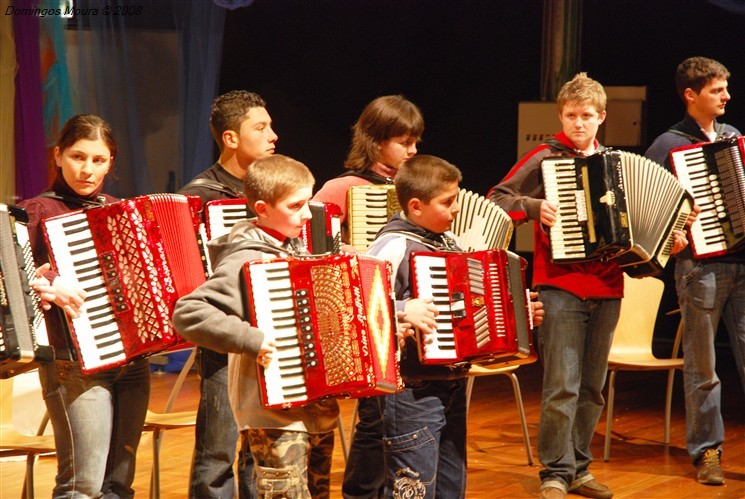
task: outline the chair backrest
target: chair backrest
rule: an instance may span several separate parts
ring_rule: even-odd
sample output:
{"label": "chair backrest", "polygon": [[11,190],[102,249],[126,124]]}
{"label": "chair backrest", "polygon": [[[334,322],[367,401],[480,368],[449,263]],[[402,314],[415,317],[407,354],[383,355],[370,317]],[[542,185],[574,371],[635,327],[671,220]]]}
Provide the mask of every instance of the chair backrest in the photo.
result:
{"label": "chair backrest", "polygon": [[664,289],[664,283],[655,277],[631,278],[624,274],[624,296],[622,300],[619,320],[615,331],[611,348],[611,355],[635,355],[646,354],[651,355],[654,329],[659,307]]}
{"label": "chair backrest", "polygon": [[13,380],[14,378],[10,377],[5,379],[0,378],[0,430],[9,429],[13,429],[12,412]]}

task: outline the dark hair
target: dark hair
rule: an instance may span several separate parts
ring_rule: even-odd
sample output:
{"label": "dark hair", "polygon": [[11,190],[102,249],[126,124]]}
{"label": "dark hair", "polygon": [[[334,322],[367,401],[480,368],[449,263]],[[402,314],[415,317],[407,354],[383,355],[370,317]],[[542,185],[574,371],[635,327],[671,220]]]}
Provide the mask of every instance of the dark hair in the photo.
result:
{"label": "dark hair", "polygon": [[427,204],[435,197],[440,194],[447,185],[453,182],[461,182],[462,174],[457,167],[442,159],[431,155],[415,155],[400,167],[394,180],[397,197],[404,213],[408,213],[408,202],[413,198],[417,198]]}
{"label": "dark hair", "polygon": [[686,103],[684,95],[686,88],[691,88],[697,95],[707,83],[713,79],[722,79],[726,80],[730,77],[730,73],[724,65],[715,60],[704,57],[691,57],[680,63],[677,68],[675,78],[676,91],[683,102]]}
{"label": "dark hair", "polygon": [[118,150],[110,125],[98,116],[90,114],[79,114],[69,119],[64,125],[60,132],[55,146],[58,147],[60,152],[70,147],[80,140],[102,140],[107,146],[110,152],[112,165],[117,154]]}
{"label": "dark hair", "polygon": [[242,90],[233,90],[217,97],[214,101],[211,108],[210,125],[211,132],[221,151],[223,150],[222,135],[226,130],[239,131],[241,123],[247,118],[249,111],[253,108],[265,108],[266,106],[264,99],[255,93]]}
{"label": "dark hair", "polygon": [[366,106],[352,129],[353,133],[351,146],[344,166],[349,170],[360,171],[372,166],[378,161],[380,152],[378,146],[383,142],[393,137],[408,135],[418,139],[424,132],[424,121],[421,112],[417,106],[400,95],[390,95],[376,98]]}

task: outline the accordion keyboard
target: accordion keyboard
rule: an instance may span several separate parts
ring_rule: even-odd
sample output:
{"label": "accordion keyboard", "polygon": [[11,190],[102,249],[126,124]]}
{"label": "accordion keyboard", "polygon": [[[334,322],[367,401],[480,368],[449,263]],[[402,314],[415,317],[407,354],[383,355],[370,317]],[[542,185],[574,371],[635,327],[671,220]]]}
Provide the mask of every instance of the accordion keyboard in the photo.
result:
{"label": "accordion keyboard", "polygon": [[452,296],[449,291],[445,257],[426,257],[422,256],[413,261],[416,267],[419,296],[426,297],[431,296],[438,313],[435,319],[436,325],[436,332],[431,337],[431,342],[423,346],[428,357],[440,359],[456,359],[456,351],[453,324],[453,319],[465,317],[464,298],[461,293],[457,293]]}
{"label": "accordion keyboard", "polygon": [[52,250],[55,256],[55,261],[59,274],[71,282],[75,283],[86,292],[84,307],[79,317],[72,319],[77,334],[80,350],[87,366],[93,368],[103,364],[107,361],[118,361],[126,358],[123,343],[108,295],[100,263],[93,245],[93,240],[84,212],[68,218],[48,221],[46,225]]}
{"label": "accordion keyboard", "polygon": [[286,261],[251,267],[251,277],[256,289],[265,289],[267,293],[253,293],[253,299],[255,304],[257,327],[276,341],[277,359],[264,368],[264,377],[266,381],[267,399],[270,404],[280,404],[307,400],[307,392],[304,365],[315,365],[318,360],[311,358],[304,362],[297,330],[299,326],[302,334],[311,334],[304,326],[309,327],[307,322],[299,324],[295,310],[295,305],[301,313],[307,304],[307,298],[293,295],[288,265]]}
{"label": "accordion keyboard", "polygon": [[742,161],[737,152],[737,144],[726,148],[722,142],[720,150],[714,153],[719,171],[719,176],[708,166],[703,147],[686,149],[671,153],[673,162],[676,167],[676,174],[682,184],[690,189],[701,211],[691,228],[691,235],[696,244],[695,250],[698,255],[724,253],[728,247],[728,235],[722,222],[729,219],[733,235],[741,235],[745,233],[745,207],[743,207],[743,190],[745,186]]}
{"label": "accordion keyboard", "polygon": [[247,218],[247,211],[244,199],[231,200],[231,203],[217,204],[208,203],[206,207],[207,213],[206,217],[208,224],[208,236],[210,240],[229,233],[234,225],[241,220]]}
{"label": "accordion keyboard", "polygon": [[583,191],[577,189],[574,158],[564,158],[551,161],[552,168],[543,168],[544,187],[546,192],[546,199],[559,207],[554,225],[550,231],[551,247],[554,259],[577,259],[584,258],[586,254],[582,225],[588,223],[588,209],[585,195]]}

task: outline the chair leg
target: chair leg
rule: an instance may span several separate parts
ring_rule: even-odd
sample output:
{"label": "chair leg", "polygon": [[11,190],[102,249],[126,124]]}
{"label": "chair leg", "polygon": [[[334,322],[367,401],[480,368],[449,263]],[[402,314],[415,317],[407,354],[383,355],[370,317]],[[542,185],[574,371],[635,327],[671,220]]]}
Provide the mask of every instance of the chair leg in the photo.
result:
{"label": "chair leg", "polygon": [[518,378],[514,372],[505,372],[504,374],[510,377],[512,382],[515,399],[521,422],[525,447],[526,447],[526,455],[528,463],[528,466],[532,466],[534,462],[532,452],[528,430],[522,397]]}
{"label": "chair leg", "polygon": [[468,414],[469,409],[470,405],[470,401],[472,393],[474,381],[475,381],[475,377],[473,376],[469,376],[467,380],[466,391],[466,414]]}
{"label": "chair leg", "polygon": [[358,420],[358,413],[359,409],[358,407],[359,403],[359,399],[355,400],[355,404],[353,412],[351,424],[349,442],[350,440],[350,446],[353,439],[356,428],[356,424]]}
{"label": "chair leg", "polygon": [[194,364],[196,356],[197,349],[193,348],[190,354],[180,372],[169,395],[163,412],[171,412],[176,399],[180,392],[184,382]]}
{"label": "chair leg", "polygon": [[346,436],[342,418],[341,414],[339,414],[337,423],[338,425],[339,434],[341,441],[342,449],[345,460],[345,463],[348,458],[349,452],[349,447]]}
{"label": "chair leg", "polygon": [[160,448],[161,440],[161,430],[157,428],[153,431],[152,443],[153,449],[153,459],[151,475],[150,495],[150,499],[160,499],[159,469]]}
{"label": "chair leg", "polygon": [[669,445],[670,441],[670,427],[671,415],[672,395],[673,391],[674,379],[676,369],[670,369],[668,375],[667,388],[666,392],[665,415],[665,424],[664,443]]}
{"label": "chair leg", "polygon": [[36,454],[32,453],[27,454],[26,469],[26,474],[22,491],[21,497],[27,499],[34,499],[34,466],[36,458]]}
{"label": "chair leg", "polygon": [[610,450],[612,426],[612,422],[614,406],[614,401],[615,391],[614,384],[617,371],[611,369],[608,384],[608,400],[606,406],[606,431],[604,447],[604,461],[609,461],[610,455]]}

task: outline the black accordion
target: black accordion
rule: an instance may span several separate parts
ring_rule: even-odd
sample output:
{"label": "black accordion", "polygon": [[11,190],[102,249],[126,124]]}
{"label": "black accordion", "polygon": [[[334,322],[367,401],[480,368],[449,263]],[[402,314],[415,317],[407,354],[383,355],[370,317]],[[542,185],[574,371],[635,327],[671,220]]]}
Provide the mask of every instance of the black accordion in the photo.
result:
{"label": "black accordion", "polygon": [[26,226],[27,218],[25,210],[18,207],[0,204],[0,378],[6,378],[20,374],[36,367],[36,363],[53,361],[55,357],[54,349],[50,346],[39,296],[30,286],[30,281],[35,278],[36,272]]}
{"label": "black accordion", "polygon": [[552,261],[560,263],[605,259],[616,261],[630,277],[641,277],[658,274],[665,266],[670,256],[674,240],[673,230],[683,228],[693,206],[693,200],[678,180],[662,166],[637,154],[607,149],[587,157],[546,157],[542,163],[543,183],[547,200],[558,206],[556,221],[549,233]]}
{"label": "black accordion", "polygon": [[702,209],[690,230],[691,249],[695,257],[702,258],[717,256],[741,249],[745,242],[745,171],[743,167],[743,156],[745,152],[745,136],[708,143],[700,143],[673,149],[670,154],[672,167],[681,184],[692,193],[695,203]]}

